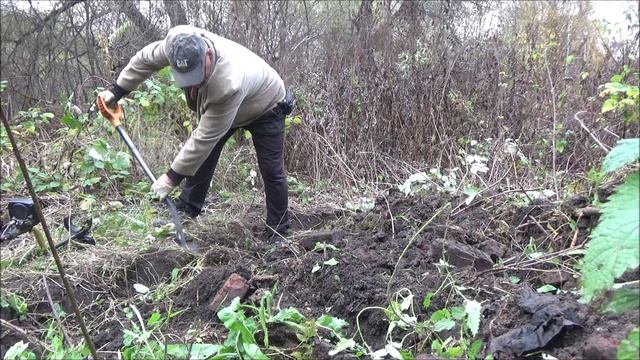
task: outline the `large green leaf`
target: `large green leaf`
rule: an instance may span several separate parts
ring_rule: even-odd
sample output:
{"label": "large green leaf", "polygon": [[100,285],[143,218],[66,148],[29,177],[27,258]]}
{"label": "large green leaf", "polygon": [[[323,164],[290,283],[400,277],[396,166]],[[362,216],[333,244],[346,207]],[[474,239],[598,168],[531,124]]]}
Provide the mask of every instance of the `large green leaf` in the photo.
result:
{"label": "large green leaf", "polygon": [[435,322],[431,327],[433,331],[438,332],[449,330],[453,329],[455,326],[455,322],[454,320],[445,318],[446,319],[441,319]]}
{"label": "large green leaf", "polygon": [[325,314],[321,316],[316,320],[316,325],[324,327],[329,328],[336,332],[336,333],[340,334],[343,327],[345,327],[348,323],[344,320],[334,317]]}
{"label": "large green leaf", "polygon": [[616,291],[611,302],[606,307],[605,311],[618,315],[632,309],[640,309],[640,289],[634,288],[636,289],[621,288]]}
{"label": "large green leaf", "polygon": [[583,301],[589,302],[598,291],[610,288],[613,284],[615,279],[622,275],[628,268],[638,267],[640,260],[639,226],[640,222],[640,198],[639,194],[640,184],[640,171],[632,174],[618,187],[616,191],[603,206],[601,220],[593,231],[584,260],[582,275]]}
{"label": "large green leaf", "polygon": [[117,170],[127,170],[129,167],[129,160],[130,158],[128,153],[122,152],[118,152],[114,158],[111,163],[112,163],[113,168]]}
{"label": "large green leaf", "polygon": [[640,358],[640,329],[637,327],[631,330],[627,338],[621,341],[617,353],[617,360],[635,360]]}
{"label": "large green leaf", "polygon": [[270,321],[276,321],[280,322],[289,321],[296,323],[299,323],[305,320],[305,318],[296,308],[291,307],[284,309],[280,310]]}
{"label": "large green leaf", "polygon": [[247,356],[246,358],[250,359],[259,360],[269,360],[269,356],[268,358],[261,350],[257,344],[253,343],[244,343],[243,346]]}
{"label": "large green leaf", "polygon": [[70,113],[66,112],[60,119],[60,122],[65,125],[72,129],[77,129],[81,127],[82,123]]}
{"label": "large green leaf", "polygon": [[222,347],[221,345],[209,344],[200,344],[196,343],[194,344],[168,344],[166,347],[167,354],[173,358],[180,359],[207,359],[214,355],[218,353]]}
{"label": "large green leaf", "polygon": [[618,141],[616,145],[607,155],[603,163],[603,172],[608,173],[614,171],[628,164],[638,160],[640,156],[640,138],[630,138],[628,139],[623,139]]}

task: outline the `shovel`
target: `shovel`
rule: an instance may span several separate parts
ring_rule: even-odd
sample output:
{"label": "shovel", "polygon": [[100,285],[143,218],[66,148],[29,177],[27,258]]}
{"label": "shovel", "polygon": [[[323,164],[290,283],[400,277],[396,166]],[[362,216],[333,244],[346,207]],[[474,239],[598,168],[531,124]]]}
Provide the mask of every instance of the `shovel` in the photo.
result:
{"label": "shovel", "polygon": [[[102,97],[98,96],[96,101],[101,114],[110,121],[112,125],[119,134],[122,140],[127,146],[136,160],[140,165],[149,179],[153,182],[155,182],[156,178],[144,160],[133,142],[128,135],[126,131],[121,125],[120,118],[122,114],[122,109],[119,104],[115,104],[115,109],[111,110],[105,103]],[[188,244],[183,231],[181,222],[174,204],[170,198],[166,197],[164,200],[170,211],[175,226],[177,243],[182,247],[191,251],[195,251],[194,243]]]}

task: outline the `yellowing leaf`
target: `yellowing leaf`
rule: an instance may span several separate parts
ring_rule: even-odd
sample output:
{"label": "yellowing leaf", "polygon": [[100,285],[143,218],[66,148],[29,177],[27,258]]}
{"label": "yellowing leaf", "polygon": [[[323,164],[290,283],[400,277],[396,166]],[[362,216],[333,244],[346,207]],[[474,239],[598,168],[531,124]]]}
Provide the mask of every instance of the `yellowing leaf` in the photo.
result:
{"label": "yellowing leaf", "polygon": [[618,101],[616,99],[610,98],[604,102],[602,106],[601,113],[605,113],[616,109]]}

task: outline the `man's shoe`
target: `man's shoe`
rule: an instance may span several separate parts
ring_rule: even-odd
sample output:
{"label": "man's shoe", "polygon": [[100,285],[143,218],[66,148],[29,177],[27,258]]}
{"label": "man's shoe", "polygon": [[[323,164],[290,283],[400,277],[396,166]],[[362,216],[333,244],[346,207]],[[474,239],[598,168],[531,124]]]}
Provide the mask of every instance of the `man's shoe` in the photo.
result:
{"label": "man's shoe", "polygon": [[184,202],[183,200],[179,199],[175,204],[176,208],[178,211],[192,219],[195,219],[200,213],[200,211],[195,209],[190,205]]}
{"label": "man's shoe", "polygon": [[285,240],[288,234],[288,229],[283,229],[278,232],[275,231],[269,227],[267,227],[262,231],[258,237],[258,238],[264,242],[273,244],[281,242],[283,240]]}

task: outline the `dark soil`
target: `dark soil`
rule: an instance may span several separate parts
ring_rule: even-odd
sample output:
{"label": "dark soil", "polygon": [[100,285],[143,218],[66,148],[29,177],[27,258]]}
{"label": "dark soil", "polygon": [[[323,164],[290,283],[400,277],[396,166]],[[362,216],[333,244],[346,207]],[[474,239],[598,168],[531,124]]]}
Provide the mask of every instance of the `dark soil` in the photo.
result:
{"label": "dark soil", "polygon": [[[589,344],[617,344],[639,320],[637,311],[618,316],[603,315],[597,307],[602,304],[582,305],[571,291],[576,289],[577,281],[571,272],[557,269],[552,262],[533,264],[518,269],[517,260],[526,260],[525,248],[535,245],[538,251],[548,252],[560,250],[574,243],[581,244],[595,220],[582,217],[578,223],[580,230],[576,239],[561,211],[576,219],[571,210],[576,204],[555,205],[541,200],[526,208],[513,208],[507,204],[474,204],[451,215],[445,210],[418,234],[418,229],[448,202],[455,206],[464,200],[444,196],[410,197],[392,191],[368,212],[346,213],[341,210],[323,209],[309,214],[293,213],[292,235],[280,244],[268,244],[256,239],[261,208],[247,215],[244,222],[204,225],[194,230],[204,256],[196,257],[175,249],[150,249],[136,255],[114,254],[121,265],[107,268],[100,263],[89,269],[71,269],[78,298],[97,346],[103,351],[116,351],[122,347],[122,325],[130,326],[122,311],[137,294],[132,285],[139,282],[151,288],[182,279],[189,280],[160,302],[147,301],[138,309],[145,318],[155,311],[183,311],[171,320],[170,328],[176,339],[187,339],[189,330],[197,329],[204,340],[221,343],[224,339],[225,331],[208,305],[229,275],[235,272],[249,281],[250,289],[244,300],[248,302],[254,293],[274,289],[281,307],[295,307],[309,317],[329,314],[349,321],[348,334],[355,334],[357,321],[368,345],[375,349],[383,347],[388,324],[381,310],[360,311],[369,306],[387,307],[389,295],[406,288],[415,296],[415,310],[419,320],[427,320],[433,310],[462,304],[461,299],[447,290],[436,294],[428,311],[420,306],[423,296],[440,288],[449,272],[457,285],[465,287],[464,296],[483,303],[483,316],[478,337],[487,345],[495,338],[528,322],[532,318],[518,307],[518,297],[525,287],[535,289],[544,284],[551,284],[566,291],[555,297],[572,312],[580,325],[565,331],[530,359],[540,358],[541,351],[562,359],[594,358],[608,353],[590,353]],[[41,280],[26,286],[23,278],[8,279],[6,286],[29,300],[29,316],[22,320],[3,309],[0,316],[25,329],[41,329],[46,314],[50,312]],[[54,302],[60,302],[67,313],[72,313],[58,278],[51,277],[48,286]],[[274,329],[270,339],[273,344],[284,347],[293,346],[292,335],[285,327]],[[414,337],[404,343],[416,353],[429,359],[430,347]],[[316,358],[325,358],[332,345],[318,341],[313,349]],[[18,338],[13,332],[3,329],[1,353]],[[312,251],[316,241],[334,245],[338,250]],[[311,273],[314,266],[332,258],[338,261],[336,266],[323,265],[319,271]],[[441,258],[447,259],[448,267],[437,265]],[[492,267],[503,260],[506,268]],[[187,269],[172,276],[174,269]],[[413,241],[401,258],[401,253]]]}

